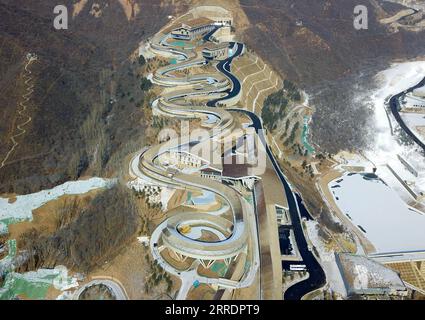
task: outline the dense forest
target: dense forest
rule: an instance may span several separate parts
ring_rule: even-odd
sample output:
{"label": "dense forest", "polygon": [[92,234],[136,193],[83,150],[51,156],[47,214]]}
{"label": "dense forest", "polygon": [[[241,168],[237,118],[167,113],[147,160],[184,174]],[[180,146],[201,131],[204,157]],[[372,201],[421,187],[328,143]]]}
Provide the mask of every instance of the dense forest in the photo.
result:
{"label": "dense forest", "polygon": [[288,80],[284,80],[283,88],[276,92],[269,95],[264,102],[264,104],[261,115],[265,126],[268,130],[272,131],[277,128],[277,123],[284,118],[287,113],[288,106],[290,102],[299,102],[301,99],[301,95],[298,89],[295,84]]}

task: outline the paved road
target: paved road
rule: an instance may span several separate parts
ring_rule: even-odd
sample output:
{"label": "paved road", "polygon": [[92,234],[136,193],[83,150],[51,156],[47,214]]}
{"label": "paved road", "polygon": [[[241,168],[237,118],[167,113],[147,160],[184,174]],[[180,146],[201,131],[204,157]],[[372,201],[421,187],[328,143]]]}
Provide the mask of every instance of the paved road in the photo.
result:
{"label": "paved road", "polygon": [[[178,295],[178,299],[184,299],[189,289],[196,279],[201,283],[214,284],[231,289],[247,287],[251,285],[255,279],[259,265],[258,243],[255,216],[246,200],[234,189],[215,181],[180,172],[170,173],[164,168],[154,163],[157,156],[165,151],[182,147],[185,139],[180,138],[170,140],[162,144],[153,146],[135,156],[130,166],[131,175],[176,188],[182,188],[207,190],[215,193],[225,199],[233,213],[233,226],[231,236],[227,239],[217,242],[204,242],[189,238],[179,233],[171,222],[181,217],[180,223],[184,223],[186,216],[178,214],[160,224],[154,231],[151,237],[150,246],[155,260],[168,272],[179,277],[182,281],[182,285]],[[243,52],[243,44],[236,44],[237,50],[230,58],[218,63],[216,74],[208,75],[200,75],[180,78],[169,75],[169,70],[183,69],[191,66],[193,61],[200,63],[198,54],[193,51],[163,45],[163,41],[151,45],[156,53],[175,54],[185,57],[186,61],[170,67],[166,66],[155,72],[153,79],[159,84],[175,88],[157,99],[156,108],[164,115],[181,118],[195,118],[206,114],[216,116],[219,120],[215,128],[220,130],[211,130],[211,135],[205,139],[225,139],[228,130],[233,129],[234,125],[233,117],[226,110],[209,106],[194,106],[181,103],[177,99],[183,97],[207,95],[219,96],[218,101],[234,98],[240,91],[240,85],[238,79],[230,73],[230,67],[231,61]],[[247,244],[252,242],[252,258],[248,271],[244,273],[243,278],[236,281],[221,278],[213,279],[199,276],[196,271],[197,266],[193,265],[186,271],[177,270],[163,259],[160,253],[162,249],[160,240],[169,248],[182,255],[199,259],[212,260],[230,258],[246,251]],[[210,78],[215,79],[205,84],[205,80]],[[161,36],[156,36],[152,39],[160,40]],[[226,93],[226,97],[221,97],[222,93]]]}
{"label": "paved road", "polygon": [[216,26],[215,28],[206,34],[203,38],[204,42],[205,42],[209,41],[211,36],[219,29],[223,26]]}
{"label": "paved road", "polygon": [[297,246],[301,254],[303,261],[307,268],[310,275],[309,278],[294,285],[287,289],[284,296],[284,300],[300,300],[304,295],[321,287],[326,284],[326,277],[323,270],[311,251],[309,251],[308,246],[302,227],[300,216],[300,208],[301,202],[297,203],[296,198],[292,190],[266,141],[261,120],[257,115],[249,111],[241,109],[231,109],[231,111],[238,111],[246,114],[251,118],[253,125],[265,148],[268,156],[284,188],[288,204]]}
{"label": "paved road", "polygon": [[[207,103],[207,106],[212,107],[216,106],[216,104],[222,101],[230,99],[236,97],[240,93],[241,87],[240,82],[236,76],[231,73],[231,64],[233,60],[241,55],[244,49],[244,44],[240,43],[236,43],[237,49],[233,55],[225,60],[221,61],[217,64],[217,69],[227,77],[232,83],[232,87],[226,91],[227,95],[225,97],[212,100]],[[232,41],[229,45],[233,47],[236,44]]]}
{"label": "paved road", "polygon": [[425,77],[422,81],[413,87],[394,96],[390,99],[390,105],[391,111],[396,120],[400,126],[411,138],[415,143],[425,151],[425,143],[424,143],[414,134],[401,117],[399,113],[399,99],[407,93],[411,92],[416,89],[425,86]]}
{"label": "paved road", "polygon": [[[325,276],[323,271],[318,263],[308,248],[303,232],[299,215],[299,209],[293,193],[273,155],[265,140],[262,130],[262,125],[260,120],[254,113],[237,109],[237,111],[246,112],[251,118],[257,132],[266,149],[268,155],[284,187],[290,208],[290,212],[294,226],[294,231],[297,244],[306,265],[310,273],[310,277],[306,280],[288,289],[285,295],[285,299],[300,299],[305,294],[322,286],[325,282]],[[255,277],[255,271],[259,266],[259,261],[255,261],[254,266],[242,282],[234,282],[224,279],[211,279],[200,277],[195,275],[192,270],[188,270],[183,274],[166,263],[160,256],[157,244],[160,236],[167,227],[165,223],[160,225],[155,231],[151,239],[151,247],[155,257],[159,262],[167,271],[180,276],[183,282],[182,291],[179,295],[179,299],[185,297],[187,293],[189,283],[195,279],[201,282],[208,283],[218,283],[225,287],[237,288],[249,285]],[[201,113],[213,108],[218,102],[235,97],[239,94],[241,88],[239,80],[230,71],[232,60],[240,55],[243,51],[244,45],[240,43],[236,43],[237,48],[235,53],[227,59],[219,62],[216,67],[223,74],[231,81],[231,87],[225,91],[227,95],[223,97],[209,101],[207,106],[211,108],[196,108],[196,110],[184,106],[174,105],[172,102],[174,97],[171,96],[164,100],[160,100],[161,105],[166,112],[172,112],[182,114],[182,111],[193,115],[193,112]],[[249,220],[251,224],[251,233],[256,241],[254,248],[258,249],[257,224],[254,216],[250,219],[245,218],[245,225]],[[204,90],[214,92],[214,84],[210,87],[204,88]],[[174,95],[189,95],[192,93],[178,92]],[[155,177],[161,176],[160,172],[155,172]],[[170,183],[176,184],[176,180],[174,177]],[[168,180],[163,177],[158,177],[161,181]],[[180,182],[184,184],[187,177]],[[161,81],[168,81],[165,77]],[[166,72],[161,74],[166,77]],[[169,48],[161,48],[165,51]],[[215,109],[217,113],[221,109]],[[156,150],[152,150],[156,156]],[[158,170],[152,167],[153,171]]]}

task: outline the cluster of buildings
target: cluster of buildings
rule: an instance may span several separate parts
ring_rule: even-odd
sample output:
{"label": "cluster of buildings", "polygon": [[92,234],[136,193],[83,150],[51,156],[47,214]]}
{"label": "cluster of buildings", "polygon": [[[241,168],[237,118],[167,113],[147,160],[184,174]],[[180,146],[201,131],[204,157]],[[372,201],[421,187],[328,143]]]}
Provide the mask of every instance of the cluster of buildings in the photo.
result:
{"label": "cluster of buildings", "polygon": [[245,135],[237,139],[234,145],[223,153],[221,163],[202,169],[201,174],[202,177],[229,184],[239,190],[244,189],[252,190],[254,186],[255,181],[259,179],[255,169],[261,165],[259,158],[255,153],[256,149],[256,142],[252,130]]}
{"label": "cluster of buildings", "polygon": [[166,164],[170,166],[175,166],[180,169],[185,168],[199,168],[203,165],[205,164],[200,157],[194,155],[186,151],[176,151],[172,152],[169,152],[162,155],[161,156],[161,160]]}
{"label": "cluster of buildings", "polygon": [[[201,170],[201,177],[209,179],[220,182],[225,182],[233,186],[239,190],[244,189],[253,190],[256,181],[259,177],[249,175],[247,171],[243,167],[242,170],[236,168],[235,170],[231,169],[230,165],[226,165],[222,168],[208,167]],[[245,165],[238,165],[234,164],[233,166],[245,167]]]}
{"label": "cluster of buildings", "polygon": [[213,20],[209,18],[203,17],[199,17],[184,22],[178,27],[172,29],[171,34],[172,38],[180,40],[192,40],[198,37],[214,30],[219,26],[232,26],[233,22],[232,17],[219,17]]}
{"label": "cluster of buildings", "polygon": [[218,16],[211,18],[201,17],[195,18],[181,23],[181,25],[171,30],[170,34],[173,39],[178,40],[191,41],[199,37],[210,34],[209,38],[214,41],[206,44],[202,52],[204,58],[212,60],[223,60],[232,55],[235,50],[231,44],[227,41],[221,43],[219,39],[225,39],[229,40],[229,36],[231,32],[231,27],[233,23],[233,20],[231,16]]}
{"label": "cluster of buildings", "polygon": [[213,44],[215,43],[210,43],[206,44],[206,45],[202,51],[203,57],[209,60],[224,60],[231,56],[235,51],[236,49],[235,50],[236,43],[231,44],[227,42],[223,42],[225,43]]}
{"label": "cluster of buildings", "polygon": [[211,31],[216,27],[213,21],[205,17],[201,17],[187,21],[181,24],[181,26],[176,28],[171,31],[172,38],[179,40],[192,40],[199,36]]}
{"label": "cluster of buildings", "polygon": [[223,170],[221,169],[216,168],[212,167],[208,167],[204,169],[202,169],[200,173],[202,178],[205,178],[213,180],[220,182],[222,181],[223,174]]}

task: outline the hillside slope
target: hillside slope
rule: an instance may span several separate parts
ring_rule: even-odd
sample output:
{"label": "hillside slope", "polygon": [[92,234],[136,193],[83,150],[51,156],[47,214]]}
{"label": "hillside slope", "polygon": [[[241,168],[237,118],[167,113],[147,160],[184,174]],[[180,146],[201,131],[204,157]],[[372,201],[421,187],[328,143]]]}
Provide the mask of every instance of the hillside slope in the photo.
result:
{"label": "hillside slope", "polygon": [[[53,9],[58,3],[52,0],[39,1],[9,0],[0,0],[0,89],[3,93],[0,97],[0,156],[2,160],[12,145],[10,138],[16,131],[16,124],[21,122],[17,107],[25,89],[23,78],[27,52],[35,53],[39,59],[31,67],[33,77],[34,91],[28,104],[27,114],[33,118],[26,126],[26,133],[18,139],[19,145],[7,161],[7,165],[0,169],[0,193],[9,192],[26,193],[49,187],[70,179],[75,179],[91,168],[93,174],[107,174],[106,169],[111,158],[128,142],[142,137],[144,123],[139,123],[143,113],[136,107],[138,83],[128,58],[137,48],[139,42],[159,29],[167,20],[167,16],[173,12],[172,5],[162,4],[160,0],[144,1],[132,12],[130,7],[123,6],[128,1],[64,1],[68,8],[73,8],[74,3],[81,5],[69,13],[74,16],[69,23],[69,29],[57,31],[53,27]],[[133,97],[120,99],[112,105],[109,98],[119,96]]]}
{"label": "hillside slope", "polygon": [[[181,14],[194,5],[217,4],[226,7],[237,14],[238,31],[243,30],[241,38],[284,78],[288,77],[308,92],[316,109],[313,120],[312,131],[314,141],[327,151],[336,152],[343,148],[357,149],[366,147],[373,132],[373,124],[369,120],[371,112],[367,102],[372,76],[395,59],[412,59],[425,53],[424,33],[400,32],[392,33],[378,21],[387,15],[393,15],[402,5],[374,0],[316,0],[264,0],[260,2],[252,0],[229,1],[113,0],[102,1],[84,0],[64,1],[73,16],[68,30],[57,31],[53,27],[53,7],[58,4],[52,0],[37,2],[0,0],[0,105],[0,156],[2,160],[12,145],[10,137],[16,133],[16,125],[22,122],[17,107],[25,93],[24,68],[27,53],[35,53],[40,58],[31,66],[34,88],[26,112],[33,120],[25,126],[26,133],[18,139],[19,144],[0,172],[0,192],[29,193],[87,174],[104,176],[115,174],[120,161],[137,146],[144,144],[144,132],[149,124],[140,106],[139,80],[133,62],[128,59],[140,42],[158,31],[167,21],[169,15]],[[353,27],[353,7],[362,3],[370,8],[369,30],[358,32]],[[116,103],[110,104],[110,98],[117,99]]]}
{"label": "hillside slope", "polygon": [[[367,92],[372,84],[371,77],[395,59],[411,59],[425,55],[425,32],[407,32],[402,30],[397,33],[392,33],[378,21],[388,13],[384,10],[395,10],[394,6],[373,0],[340,0],[336,1],[324,0],[311,1],[307,0],[264,0],[260,2],[253,0],[240,0],[241,6],[250,20],[251,27],[244,31],[244,40],[282,74],[304,87],[313,99],[313,103],[317,108],[313,118],[313,137],[316,143],[330,152],[336,152],[343,148],[357,149],[366,147],[373,130],[373,124],[369,122],[370,111],[367,102]],[[354,6],[364,3],[369,9],[369,30],[357,31],[353,26]],[[358,93],[365,94],[365,99],[358,99]]]}

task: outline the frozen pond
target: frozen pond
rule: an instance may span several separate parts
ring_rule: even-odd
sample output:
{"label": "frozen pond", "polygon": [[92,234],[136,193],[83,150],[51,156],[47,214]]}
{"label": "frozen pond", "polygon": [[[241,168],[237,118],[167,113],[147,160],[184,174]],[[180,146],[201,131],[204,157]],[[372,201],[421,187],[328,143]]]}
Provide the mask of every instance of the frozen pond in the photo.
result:
{"label": "frozen pond", "polygon": [[330,182],[328,186],[333,196],[336,203],[340,209],[352,222],[356,226],[360,229],[376,248],[377,253],[382,253],[416,251],[425,250],[425,216],[416,211],[405,204],[394,191],[384,184],[382,180],[374,178],[370,179],[361,174],[353,174],[347,173],[342,177]]}
{"label": "frozen pond", "polygon": [[31,194],[17,196],[15,201],[9,204],[9,199],[5,198],[0,198],[0,234],[8,232],[7,225],[13,223],[26,220],[32,220],[32,211],[42,206],[48,202],[56,199],[64,195],[72,195],[83,194],[95,189],[109,187],[115,183],[115,180],[106,179],[94,177],[87,180],[70,181],[50,189]]}

